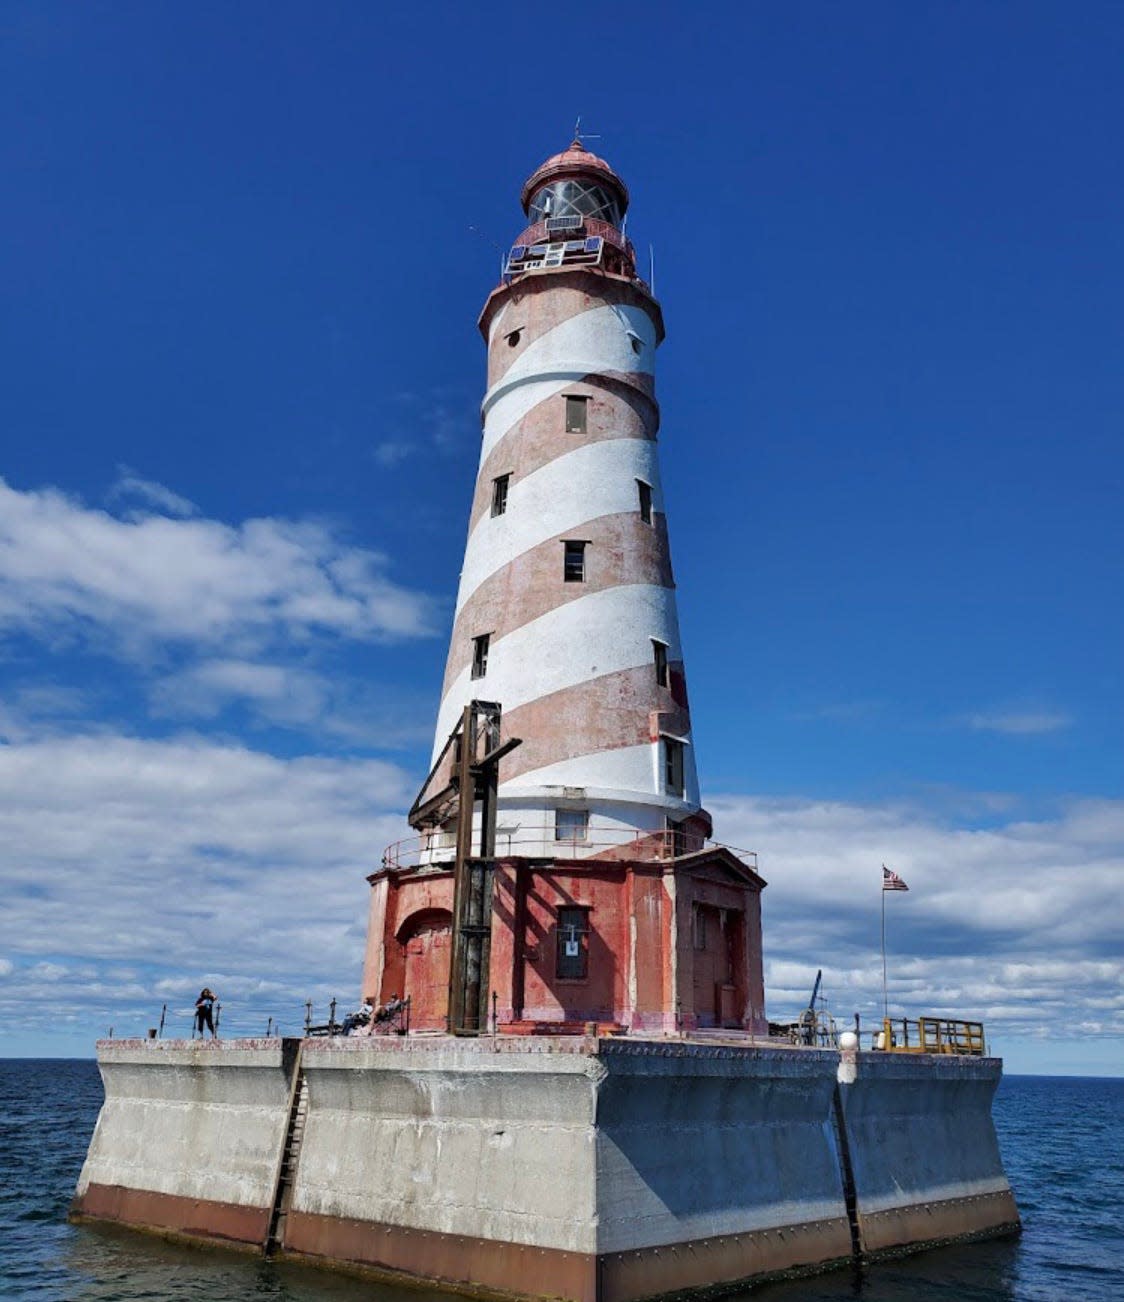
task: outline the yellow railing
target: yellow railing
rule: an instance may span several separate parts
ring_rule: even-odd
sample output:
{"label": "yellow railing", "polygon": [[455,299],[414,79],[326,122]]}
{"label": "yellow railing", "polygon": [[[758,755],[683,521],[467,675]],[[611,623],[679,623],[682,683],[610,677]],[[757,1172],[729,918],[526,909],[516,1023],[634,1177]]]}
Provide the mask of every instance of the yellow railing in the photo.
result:
{"label": "yellow railing", "polygon": [[921,1017],[917,1019],[885,1019],[878,1049],[898,1053],[985,1056],[986,1048],[983,1023],[936,1017]]}

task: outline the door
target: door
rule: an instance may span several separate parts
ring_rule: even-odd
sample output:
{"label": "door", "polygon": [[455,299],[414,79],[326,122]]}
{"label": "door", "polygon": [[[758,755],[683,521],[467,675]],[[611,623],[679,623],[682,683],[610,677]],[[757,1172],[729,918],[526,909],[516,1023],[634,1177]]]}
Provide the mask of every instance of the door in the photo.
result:
{"label": "door", "polygon": [[447,1023],[449,970],[451,951],[451,914],[444,910],[428,910],[407,920],[399,936],[404,950],[404,989],[401,996],[411,999],[410,1026],[417,1029],[443,1029]]}

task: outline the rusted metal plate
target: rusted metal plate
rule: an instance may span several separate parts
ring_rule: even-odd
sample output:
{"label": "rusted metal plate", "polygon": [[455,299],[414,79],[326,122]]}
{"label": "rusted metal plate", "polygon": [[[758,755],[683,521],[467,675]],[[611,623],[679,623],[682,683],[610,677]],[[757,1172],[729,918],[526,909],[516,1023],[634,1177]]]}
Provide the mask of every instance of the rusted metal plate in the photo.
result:
{"label": "rusted metal plate", "polygon": [[597,1261],[594,1255],[418,1230],[399,1226],[292,1211],[285,1226],[284,1253],[368,1266],[429,1281],[500,1291],[522,1296],[562,1298],[578,1302],[597,1302]]}
{"label": "rusted metal plate", "polygon": [[847,1219],[842,1217],[772,1230],[725,1235],[678,1244],[604,1255],[600,1267],[600,1302],[631,1302],[664,1294],[781,1275],[797,1269],[825,1269],[849,1258],[852,1247]]}
{"label": "rusted metal plate", "polygon": [[84,1194],[73,1200],[71,1218],[109,1221],[136,1227],[171,1231],[188,1237],[260,1245],[264,1240],[268,1227],[269,1209],[193,1198],[152,1191],[91,1183]]}
{"label": "rusted metal plate", "polygon": [[1004,1191],[922,1203],[872,1213],[863,1213],[860,1208],[858,1217],[864,1251],[875,1253],[992,1234],[1017,1233],[1021,1224],[1012,1192]]}

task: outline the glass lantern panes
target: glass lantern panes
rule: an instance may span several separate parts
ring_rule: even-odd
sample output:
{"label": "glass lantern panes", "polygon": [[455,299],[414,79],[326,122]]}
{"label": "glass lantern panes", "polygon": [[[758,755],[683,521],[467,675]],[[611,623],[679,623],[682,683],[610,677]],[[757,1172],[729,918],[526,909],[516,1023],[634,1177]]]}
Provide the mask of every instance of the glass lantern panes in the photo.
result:
{"label": "glass lantern panes", "polygon": [[618,201],[611,191],[595,183],[571,179],[557,181],[538,190],[529,204],[529,218],[533,224],[552,218],[575,216],[600,220],[619,227],[620,215]]}

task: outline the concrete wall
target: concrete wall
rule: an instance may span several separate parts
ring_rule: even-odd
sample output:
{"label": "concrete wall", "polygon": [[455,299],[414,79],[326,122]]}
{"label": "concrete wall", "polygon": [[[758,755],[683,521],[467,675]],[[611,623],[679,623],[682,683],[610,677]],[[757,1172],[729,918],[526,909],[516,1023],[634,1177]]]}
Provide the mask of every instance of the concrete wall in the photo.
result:
{"label": "concrete wall", "polygon": [[265,1239],[277,1166],[288,1115],[290,1072],[298,1041],[271,1039],[230,1041],[100,1041],[96,1049],[106,1096],[80,1177],[73,1209],[75,1216],[112,1220],[190,1235],[261,1244]]}
{"label": "concrete wall", "polygon": [[351,1041],[309,1044],[303,1057],[310,1105],[284,1245],[292,1253],[356,1261],[381,1269],[525,1293],[614,1302],[848,1257],[850,1239],[831,1118],[836,1055],[616,1040],[442,1041]]}
{"label": "concrete wall", "polygon": [[[283,1250],[295,1256],[351,1263],[450,1285],[585,1302],[620,1302],[832,1264],[852,1255],[852,1228],[845,1191],[848,1157],[854,1180],[855,1229],[867,1254],[1017,1228],[1017,1214],[1001,1163],[989,1109],[1001,1064],[985,1060],[859,1054],[853,1083],[838,1083],[840,1055],[832,1051],[669,1040],[439,1036],[306,1040],[302,1054],[308,1109],[284,1229]],[[79,1184],[75,1214],[257,1246],[264,1242],[285,1131],[295,1040],[217,1042],[101,1042],[98,1053],[107,1095]]]}
{"label": "concrete wall", "polygon": [[442,1038],[428,1041],[354,1039],[308,1043],[303,1057],[310,1105],[286,1230],[286,1252],[339,1259],[450,1282],[594,1301],[596,1294],[596,1148],[593,1130],[597,1082],[604,1071],[586,1040],[500,1043]]}
{"label": "concrete wall", "polygon": [[1018,1228],[1018,1214],[1003,1166],[991,1113],[992,1100],[1001,1075],[1000,1060],[866,1053],[858,1055],[856,1081],[839,1086],[855,1183],[860,1234],[864,1251],[874,1253],[892,1248]]}
{"label": "concrete wall", "polygon": [[599,1086],[597,1108],[598,1251],[602,1258],[602,1295],[606,1302],[742,1279],[808,1265],[821,1265],[850,1256],[851,1243],[831,1117],[837,1055],[827,1052],[614,1041],[600,1045],[600,1060],[607,1071]]}

